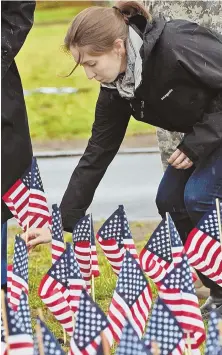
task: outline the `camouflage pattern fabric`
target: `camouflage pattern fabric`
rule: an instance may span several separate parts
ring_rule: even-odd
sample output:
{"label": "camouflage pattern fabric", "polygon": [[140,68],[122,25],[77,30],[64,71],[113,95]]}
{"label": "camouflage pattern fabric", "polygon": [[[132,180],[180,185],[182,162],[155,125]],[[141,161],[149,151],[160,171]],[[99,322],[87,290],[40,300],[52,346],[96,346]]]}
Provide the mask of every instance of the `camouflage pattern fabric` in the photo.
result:
{"label": "camouflage pattern fabric", "polygon": [[[144,1],[145,6],[147,7],[152,15],[155,16],[159,15],[159,13],[163,14],[166,19],[169,20],[173,18],[181,19],[185,19],[193,21],[210,28],[222,33],[222,0],[210,1],[206,0],[198,1],[189,1],[185,0],[177,1],[166,1],[162,0],[160,1],[154,0],[152,1]],[[158,143],[161,155],[161,158],[164,171],[168,165],[167,159],[168,160],[170,156],[176,149],[183,137],[183,133],[174,132],[170,132],[160,128],[157,128],[157,135]]]}

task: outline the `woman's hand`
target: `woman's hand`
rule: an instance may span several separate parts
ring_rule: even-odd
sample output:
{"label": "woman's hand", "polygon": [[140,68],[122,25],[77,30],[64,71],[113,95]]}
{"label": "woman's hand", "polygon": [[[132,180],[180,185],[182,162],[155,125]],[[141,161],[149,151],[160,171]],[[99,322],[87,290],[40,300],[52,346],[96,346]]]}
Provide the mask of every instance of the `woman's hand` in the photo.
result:
{"label": "woman's hand", "polygon": [[40,244],[43,244],[51,242],[52,238],[50,230],[47,228],[35,228],[37,229],[32,229],[29,231],[28,232],[28,236],[27,233],[24,233],[20,236],[25,240],[25,242],[27,237],[27,246],[29,250],[32,248],[33,248]]}
{"label": "woman's hand", "polygon": [[179,169],[186,169],[190,168],[193,164],[193,163],[183,152],[178,149],[171,155],[172,156],[168,159],[168,163],[172,165],[174,168]]}

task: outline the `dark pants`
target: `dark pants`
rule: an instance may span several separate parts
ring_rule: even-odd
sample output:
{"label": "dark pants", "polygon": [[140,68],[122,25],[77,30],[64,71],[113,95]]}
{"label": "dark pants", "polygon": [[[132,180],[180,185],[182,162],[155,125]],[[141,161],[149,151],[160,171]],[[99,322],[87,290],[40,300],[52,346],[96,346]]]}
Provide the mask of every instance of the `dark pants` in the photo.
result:
{"label": "dark pants", "polygon": [[1,227],[1,286],[5,285],[7,281],[7,223],[4,223]]}
{"label": "dark pants", "polygon": [[[169,165],[159,185],[156,202],[160,214],[163,218],[166,212],[169,212],[175,224],[183,242],[185,242],[189,233],[213,204],[216,198],[218,197],[222,199],[222,147],[217,149],[201,163],[195,167],[185,170],[178,170]],[[205,276],[200,273],[197,273],[205,286],[211,289],[211,293],[222,292],[222,288]]]}

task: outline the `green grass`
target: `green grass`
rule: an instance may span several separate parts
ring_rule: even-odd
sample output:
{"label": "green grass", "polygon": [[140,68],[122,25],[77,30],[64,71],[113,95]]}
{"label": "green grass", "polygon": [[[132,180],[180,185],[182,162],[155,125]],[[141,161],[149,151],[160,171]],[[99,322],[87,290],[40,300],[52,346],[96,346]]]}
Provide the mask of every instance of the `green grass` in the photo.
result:
{"label": "green grass", "polygon": [[[96,102],[99,91],[99,85],[97,82],[88,80],[82,68],[78,68],[72,76],[68,78],[60,77],[69,73],[74,65],[73,59],[68,55],[64,53],[61,47],[68,25],[61,24],[38,26],[37,24],[45,19],[52,18],[55,22],[75,12],[80,8],[62,8],[50,10],[38,10],[35,15],[37,23],[30,32],[22,49],[17,56],[16,60],[22,80],[24,89],[33,89],[41,87],[62,87],[66,86],[78,88],[80,92],[76,94],[47,95],[43,94],[36,94],[25,97],[27,108],[32,139],[43,140],[58,139],[62,140],[80,138],[89,138],[91,131],[91,127],[94,120],[94,114]],[[132,118],[127,131],[127,135],[154,133],[155,128],[147,124],[136,121]]]}
{"label": "green grass", "polygon": [[84,7],[65,6],[65,7],[52,8],[44,9],[37,9],[35,12],[35,17],[34,15],[35,20],[35,24],[41,25],[44,24],[48,24],[58,22],[64,22],[64,21],[68,22],[77,15],[76,14],[84,9]]}

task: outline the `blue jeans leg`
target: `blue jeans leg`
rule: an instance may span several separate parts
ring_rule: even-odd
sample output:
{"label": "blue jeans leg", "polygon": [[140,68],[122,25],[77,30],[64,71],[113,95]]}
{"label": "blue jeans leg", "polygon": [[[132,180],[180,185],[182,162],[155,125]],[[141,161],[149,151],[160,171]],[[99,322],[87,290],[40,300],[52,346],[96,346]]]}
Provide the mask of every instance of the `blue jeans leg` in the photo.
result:
{"label": "blue jeans leg", "polygon": [[[156,201],[159,212],[163,218],[167,211],[170,213],[179,232],[182,240],[185,243],[187,236],[191,230],[199,221],[214,203],[216,197],[222,198],[222,147],[219,147],[199,165],[186,170],[178,170],[170,166],[167,169],[160,184],[157,195]],[[216,291],[221,291],[221,288],[203,275],[199,274],[200,277],[205,286],[210,288],[212,292]]]}
{"label": "blue jeans leg", "polygon": [[2,223],[1,230],[1,286],[6,284],[7,280],[7,222],[3,224]]}

